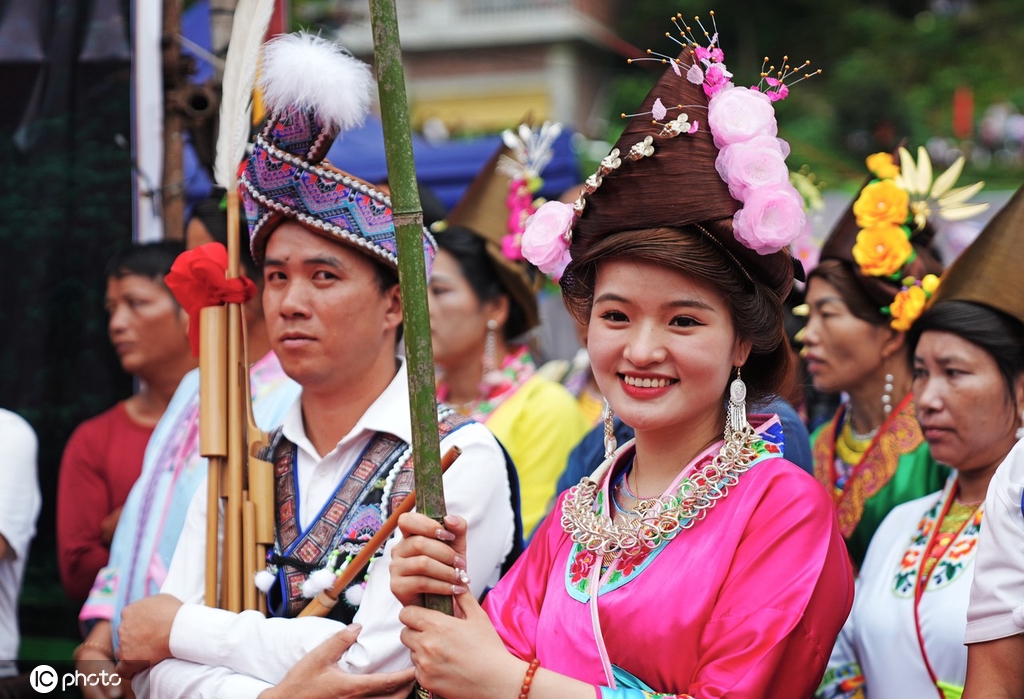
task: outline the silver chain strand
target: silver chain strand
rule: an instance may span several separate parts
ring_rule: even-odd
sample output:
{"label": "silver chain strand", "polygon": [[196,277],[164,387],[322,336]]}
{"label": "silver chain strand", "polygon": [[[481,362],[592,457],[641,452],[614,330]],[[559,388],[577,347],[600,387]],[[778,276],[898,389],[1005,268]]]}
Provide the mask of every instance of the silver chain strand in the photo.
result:
{"label": "silver chain strand", "polygon": [[623,514],[618,522],[594,510],[599,485],[587,477],[571,488],[563,501],[561,525],[574,541],[585,549],[607,557],[634,556],[645,550],[650,551],[671,540],[681,531],[689,528],[705,517],[708,511],[737,483],[740,475],[749,469],[757,454],[754,448],[760,439],[745,420],[734,428],[732,416],[727,416],[726,441],[712,461],[693,476],[685,478],[675,492],[655,499],[639,500],[635,515]]}

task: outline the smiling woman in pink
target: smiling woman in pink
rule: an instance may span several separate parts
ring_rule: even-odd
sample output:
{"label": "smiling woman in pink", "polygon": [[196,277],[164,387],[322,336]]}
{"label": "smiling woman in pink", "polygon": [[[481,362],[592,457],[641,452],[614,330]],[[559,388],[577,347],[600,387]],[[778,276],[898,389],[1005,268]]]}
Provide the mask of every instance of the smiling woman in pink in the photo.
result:
{"label": "smiling woman in pink", "polygon": [[[546,203],[524,234],[523,252],[545,272],[565,266],[561,284],[567,306],[584,325],[596,381],[615,413],[636,430],[636,439],[618,447],[609,439],[608,456],[597,472],[564,494],[509,574],[489,593],[482,610],[466,592],[465,524],[452,517],[444,530],[420,515],[405,515],[400,523],[405,538],[393,549],[392,590],[403,603],[404,636],[422,686],[450,699],[486,697],[591,697],[805,698],[813,692],[853,599],[852,574],[829,498],[813,479],[783,458],[778,417],[747,415],[744,402],[778,390],[791,377],[781,311],[796,269],[785,247],[803,225],[802,201],[789,183],[771,102],[785,95],[777,80],[753,90],[733,85],[718,46],[698,46],[687,31],[687,46],[651,93],[575,204]],[[423,593],[455,594],[456,619],[418,607]]]}

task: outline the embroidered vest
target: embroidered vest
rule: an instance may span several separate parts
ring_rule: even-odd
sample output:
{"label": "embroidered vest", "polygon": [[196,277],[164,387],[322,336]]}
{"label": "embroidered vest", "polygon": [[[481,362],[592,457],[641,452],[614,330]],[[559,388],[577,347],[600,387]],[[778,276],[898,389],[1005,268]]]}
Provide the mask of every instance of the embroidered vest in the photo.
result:
{"label": "embroidered vest", "polygon": [[[271,437],[271,445],[266,451],[274,465],[276,508],[274,558],[278,568],[275,582],[267,594],[269,615],[291,618],[297,616],[310,600],[303,596],[302,587],[310,572],[324,566],[333,552],[338,551],[340,563],[348,556],[357,554],[414,487],[412,446],[391,434],[380,432],[375,434],[357,462],[315,519],[304,532],[299,525],[297,514],[296,446],[284,438],[279,427]],[[357,609],[361,591],[352,589],[366,584],[358,574],[340,597],[331,617],[349,624]],[[438,412],[438,432],[441,439],[469,423],[471,419],[445,407]]]}
{"label": "embroidered vest", "polygon": [[[861,521],[867,501],[875,495],[888,483],[895,473],[901,456],[915,449],[925,440],[915,417],[912,394],[908,394],[880,427],[875,438],[847,479],[843,490],[836,487],[835,468],[835,445],[845,410],[841,408],[830,423],[825,426],[813,446],[814,456],[814,475],[832,496],[836,509],[840,530],[844,538],[850,540]],[[872,525],[877,527],[880,520]]]}

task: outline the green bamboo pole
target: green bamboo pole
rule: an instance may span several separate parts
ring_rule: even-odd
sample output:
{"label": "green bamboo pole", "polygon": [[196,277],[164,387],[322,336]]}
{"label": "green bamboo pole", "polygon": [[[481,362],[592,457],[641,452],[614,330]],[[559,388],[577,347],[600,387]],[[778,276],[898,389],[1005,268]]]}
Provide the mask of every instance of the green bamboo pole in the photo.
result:
{"label": "green bamboo pole", "polygon": [[[446,513],[441,474],[439,437],[437,431],[435,382],[426,289],[426,272],[422,246],[422,211],[417,188],[395,0],[370,0],[375,62],[381,110],[389,184],[399,252],[399,276],[402,293],[405,344],[411,404],[417,511],[440,522]],[[452,614],[452,599],[446,596],[428,596],[426,607]]]}

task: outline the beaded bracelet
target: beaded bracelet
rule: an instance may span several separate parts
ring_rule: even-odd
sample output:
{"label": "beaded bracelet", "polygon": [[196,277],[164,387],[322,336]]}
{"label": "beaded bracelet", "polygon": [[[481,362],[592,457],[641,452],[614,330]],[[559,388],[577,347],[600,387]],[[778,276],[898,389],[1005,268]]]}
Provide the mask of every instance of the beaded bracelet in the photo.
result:
{"label": "beaded bracelet", "polygon": [[525,675],[521,691],[519,695],[519,699],[528,699],[528,695],[530,691],[532,682],[535,674],[540,664],[539,658],[534,658],[530,663]]}
{"label": "beaded bracelet", "polygon": [[115,658],[113,648],[96,641],[84,641],[75,648],[72,654],[72,659],[77,660],[79,654],[82,649],[91,649],[99,651],[105,654],[109,659],[113,660]]}

